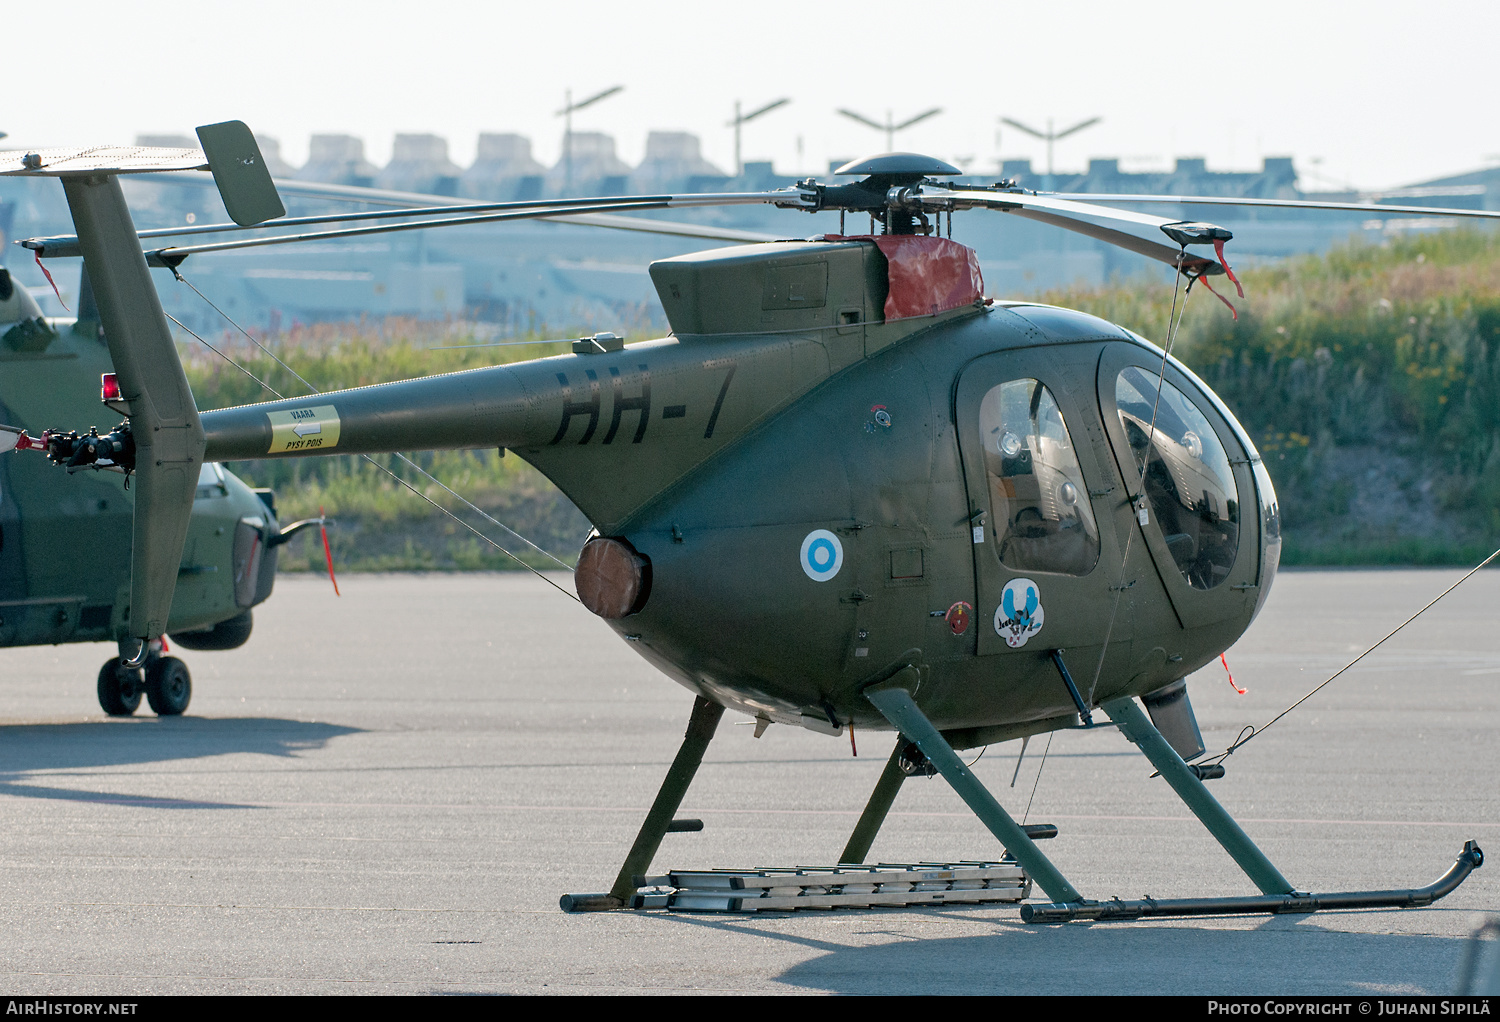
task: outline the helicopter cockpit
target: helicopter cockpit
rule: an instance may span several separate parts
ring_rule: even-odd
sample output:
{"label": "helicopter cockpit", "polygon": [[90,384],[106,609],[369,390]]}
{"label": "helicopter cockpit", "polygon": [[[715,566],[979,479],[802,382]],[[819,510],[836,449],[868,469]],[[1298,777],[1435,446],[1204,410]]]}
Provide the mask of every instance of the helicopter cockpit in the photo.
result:
{"label": "helicopter cockpit", "polygon": [[1207,591],[1227,578],[1236,558],[1239,539],[1239,498],[1227,453],[1205,415],[1182,392],[1168,382],[1160,381],[1160,400],[1156,399],[1158,380],[1138,366],[1124,368],[1116,377],[1116,401],[1121,422],[1134,456],[1136,471],[1144,471],[1144,488],[1170,553],[1191,587]]}
{"label": "helicopter cockpit", "polygon": [[1017,379],[1000,384],[986,394],[979,408],[996,551],[1002,563],[1013,570],[1052,572],[1080,576],[1088,574],[1099,560],[1100,546],[1098,530],[1069,432],[1050,390],[1037,379]]}

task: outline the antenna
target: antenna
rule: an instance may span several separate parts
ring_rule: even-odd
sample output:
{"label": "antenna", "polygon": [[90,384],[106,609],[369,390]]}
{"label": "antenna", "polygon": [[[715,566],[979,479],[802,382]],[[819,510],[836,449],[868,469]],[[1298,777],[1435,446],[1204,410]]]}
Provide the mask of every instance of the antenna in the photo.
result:
{"label": "antenna", "polygon": [[734,119],[726,125],[734,128],[734,160],[737,178],[743,176],[743,163],[741,157],[741,125],[790,102],[789,98],[781,98],[747,114],[741,114],[741,102],[736,99]]}
{"label": "antenna", "polygon": [[554,115],[565,117],[564,160],[565,172],[564,195],[572,193],[572,143],[571,120],[572,113],[594,104],[621,91],[624,86],[616,86],[602,91],[576,103],[572,101],[571,89],[565,90],[565,106]]}
{"label": "antenna", "polygon": [[1053,163],[1053,145],[1055,141],[1065,138],[1101,121],[1102,117],[1094,117],[1078,123],[1060,132],[1053,129],[1053,121],[1050,117],[1047,122],[1047,130],[1043,132],[1011,119],[1002,117],[1001,122],[1034,137],[1047,142],[1047,186],[1051,187],[1054,170]]}
{"label": "antenna", "polygon": [[933,108],[908,119],[898,124],[894,122],[890,110],[886,110],[886,122],[882,124],[851,110],[839,108],[838,113],[867,126],[886,133],[887,141],[887,152],[894,151],[894,134],[942,112],[942,108]]}

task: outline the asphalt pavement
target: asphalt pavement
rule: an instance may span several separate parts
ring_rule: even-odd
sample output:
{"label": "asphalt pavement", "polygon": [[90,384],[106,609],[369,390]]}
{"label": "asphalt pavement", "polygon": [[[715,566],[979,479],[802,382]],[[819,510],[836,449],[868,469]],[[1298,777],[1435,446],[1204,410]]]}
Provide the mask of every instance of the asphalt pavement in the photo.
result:
{"label": "asphalt pavement", "polygon": [[[679,743],[692,700],[572,600],[527,574],[345,576],[337,599],[324,578],[282,576],[242,650],[186,653],[195,691],[186,717],[107,719],[96,706],[95,675],[113,647],[91,644],[0,651],[0,990],[10,994],[580,992],[1439,994],[1449,992],[1474,914],[1500,910],[1500,859],[1431,909],[1028,927],[1013,907],[852,910],[760,917],[625,913],[564,915],[559,894],[606,890]],[[1482,572],[1361,665],[1235,754],[1212,789],[1294,885],[1314,892],[1422,886],[1445,872],[1467,838],[1500,850],[1500,571]],[[1251,895],[1255,890],[1124,738],[1109,729],[1062,733],[1032,743],[1012,789],[1019,741],[989,748],[973,769],[1015,816],[1061,828],[1045,851],[1087,897]],[[859,734],[859,745],[779,725],[755,740],[747,721],[728,714],[682,809],[706,829],[666,837],[657,869],[827,863],[838,854],[891,747],[888,734]],[[1282,572],[1262,616],[1226,659],[1246,694],[1237,696],[1217,662],[1193,677],[1190,691],[1211,751],[1269,719],[1423,604],[1461,571]],[[878,861],[946,861],[995,857],[997,844],[940,779],[909,781],[872,851]]]}

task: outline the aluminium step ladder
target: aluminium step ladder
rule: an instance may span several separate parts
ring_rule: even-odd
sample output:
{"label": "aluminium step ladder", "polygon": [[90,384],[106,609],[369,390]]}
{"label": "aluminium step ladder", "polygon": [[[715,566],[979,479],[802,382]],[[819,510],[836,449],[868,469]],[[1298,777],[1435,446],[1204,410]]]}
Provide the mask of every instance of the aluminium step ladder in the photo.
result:
{"label": "aluminium step ladder", "polygon": [[635,909],[665,909],[670,911],[744,913],[817,909],[892,907],[1019,902],[1030,896],[1032,883],[1020,865],[1007,857],[999,861],[964,861],[955,863],[863,864],[748,869],[676,870],[660,876],[636,877],[638,891],[628,907]]}

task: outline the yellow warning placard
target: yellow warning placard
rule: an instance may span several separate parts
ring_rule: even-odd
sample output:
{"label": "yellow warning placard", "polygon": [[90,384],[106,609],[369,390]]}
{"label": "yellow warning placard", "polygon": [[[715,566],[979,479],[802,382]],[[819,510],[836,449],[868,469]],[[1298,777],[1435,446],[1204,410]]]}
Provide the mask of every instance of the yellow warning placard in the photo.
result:
{"label": "yellow warning placard", "polygon": [[318,405],[267,413],[272,429],[272,439],[267,453],[277,453],[336,447],[340,434],[340,420],[336,407],[331,405]]}

